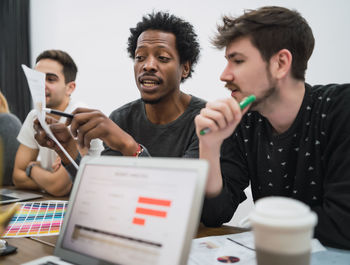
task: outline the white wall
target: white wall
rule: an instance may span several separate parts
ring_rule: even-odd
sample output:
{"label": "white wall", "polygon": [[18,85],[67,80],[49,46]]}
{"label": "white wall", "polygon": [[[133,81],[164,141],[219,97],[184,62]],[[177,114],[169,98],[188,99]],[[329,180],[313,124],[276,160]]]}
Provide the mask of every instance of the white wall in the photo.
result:
{"label": "white wall", "polygon": [[[219,76],[225,64],[224,53],[211,47],[209,40],[215,31],[217,23],[221,23],[221,16],[225,14],[240,15],[244,9],[255,8],[265,5],[280,5],[290,8],[295,8],[306,18],[313,30],[316,41],[314,53],[309,63],[309,69],[307,73],[307,80],[310,84],[339,83],[349,82],[350,42],[349,28],[350,24],[350,2],[346,0],[277,0],[273,1],[265,0],[248,1],[244,0],[178,0],[174,1],[160,0],[150,0],[146,1],[138,0],[124,1],[107,0],[31,0],[31,38],[33,61],[40,52],[47,49],[61,49],[67,51],[77,63],[79,70],[77,81],[77,89],[73,97],[101,110],[107,115],[116,108],[139,97],[138,91],[134,81],[132,60],[127,57],[126,45],[130,27],[134,27],[144,14],[154,11],[168,11],[192,23],[197,31],[201,44],[201,57],[192,79],[188,80],[182,85],[183,91],[210,100],[230,96],[219,80]],[[250,199],[239,207],[238,213],[230,223],[236,225],[252,206],[251,195],[247,192]]]}
{"label": "white wall", "polygon": [[210,100],[230,96],[219,80],[219,76],[225,64],[223,52],[212,48],[209,42],[209,37],[213,36],[217,23],[221,23],[220,17],[224,14],[240,15],[245,8],[254,8],[265,5],[281,5],[291,8],[295,8],[306,18],[313,29],[316,41],[315,51],[310,61],[307,76],[307,81],[312,84],[334,82],[338,83],[349,82],[349,68],[347,64],[350,60],[350,38],[349,34],[350,18],[349,14],[350,2],[346,0],[282,0],[278,1],[260,0],[251,1],[241,0],[178,0],[174,1],[160,0],[134,0],[130,1],[104,0],[31,0],[31,39],[33,63],[37,55],[44,50],[55,48],[67,51],[77,63],[79,70],[77,81],[77,89],[73,96],[100,110],[109,115],[111,111],[127,102],[139,97],[138,91],[134,81],[132,60],[128,58],[126,50],[130,27],[134,27],[144,14],[158,10],[168,11],[185,19],[193,24],[200,39],[202,50],[200,59],[192,79],[187,81],[182,85],[183,91]]}

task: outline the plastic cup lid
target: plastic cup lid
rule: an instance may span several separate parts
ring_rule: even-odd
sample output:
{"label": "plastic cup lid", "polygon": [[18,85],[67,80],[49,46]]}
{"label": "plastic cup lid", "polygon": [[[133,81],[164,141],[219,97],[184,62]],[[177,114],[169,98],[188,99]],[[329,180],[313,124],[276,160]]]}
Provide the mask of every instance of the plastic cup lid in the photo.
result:
{"label": "plastic cup lid", "polygon": [[261,199],[256,202],[255,209],[249,218],[253,224],[256,223],[273,226],[281,226],[285,227],[288,226],[293,227],[310,226],[314,226],[317,221],[317,215],[311,211],[309,206],[300,201],[294,199],[283,197],[271,196],[273,197],[266,197]]}

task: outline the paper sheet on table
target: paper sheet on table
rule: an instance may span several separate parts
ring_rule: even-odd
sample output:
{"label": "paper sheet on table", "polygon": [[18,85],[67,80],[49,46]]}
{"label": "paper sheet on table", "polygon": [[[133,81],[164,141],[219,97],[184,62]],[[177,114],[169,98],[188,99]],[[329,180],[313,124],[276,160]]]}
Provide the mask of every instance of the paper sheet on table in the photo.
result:
{"label": "paper sheet on table", "polygon": [[[229,256],[239,258],[239,265],[256,265],[254,240],[254,236],[251,231],[247,232],[237,234],[233,234],[221,236],[214,236],[199,238],[193,240],[189,257],[187,265],[216,265],[223,264],[223,262],[219,262],[217,258]],[[322,245],[317,239],[312,239],[312,253],[326,250]]]}
{"label": "paper sheet on table", "polygon": [[22,64],[22,68],[24,72],[28,82],[29,87],[32,97],[37,116],[38,119],[42,127],[48,135],[59,147],[68,158],[74,166],[78,169],[78,166],[68,153],[56,138],[48,125],[45,120],[45,113],[42,109],[46,107],[45,90],[45,74],[27,67],[26,65]]}

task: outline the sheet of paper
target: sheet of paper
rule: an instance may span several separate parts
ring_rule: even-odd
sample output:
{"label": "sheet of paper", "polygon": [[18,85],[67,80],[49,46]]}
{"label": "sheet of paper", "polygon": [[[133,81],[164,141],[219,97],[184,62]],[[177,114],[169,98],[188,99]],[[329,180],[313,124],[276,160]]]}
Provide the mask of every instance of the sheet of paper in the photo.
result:
{"label": "sheet of paper", "polygon": [[45,90],[45,74],[27,67],[26,65],[22,64],[22,68],[26,76],[31,94],[33,99],[35,109],[37,113],[37,117],[42,127],[50,138],[54,141],[68,158],[74,166],[78,169],[78,166],[68,153],[56,138],[48,125],[45,120],[45,113],[42,109],[46,107]]}
{"label": "sheet of paper", "polygon": [[226,238],[233,238],[235,241],[237,238],[244,242],[246,238],[250,236],[248,233],[242,233],[246,235],[238,234],[219,236],[214,236],[195,239],[192,242],[191,250],[188,262],[188,265],[211,265],[227,263],[234,263],[229,261],[225,262],[220,262],[219,259],[239,259],[239,264],[255,264],[255,251],[242,246],[231,241]]}
{"label": "sheet of paper", "polygon": [[45,74],[41,72],[33,70],[22,64],[22,68],[24,72],[28,82],[29,87],[32,97],[34,103],[34,107],[37,112],[38,117],[39,121],[42,120],[46,121],[45,120],[45,113],[43,113],[42,109],[46,107],[45,92]]}
{"label": "sheet of paper", "polygon": [[[239,261],[238,264],[245,265],[256,265],[254,245],[254,234],[250,231],[242,233],[219,236],[215,236],[199,238],[192,241],[191,251],[187,265],[212,265],[226,263],[234,263]],[[326,250],[326,248],[316,239],[312,239],[312,253]]]}

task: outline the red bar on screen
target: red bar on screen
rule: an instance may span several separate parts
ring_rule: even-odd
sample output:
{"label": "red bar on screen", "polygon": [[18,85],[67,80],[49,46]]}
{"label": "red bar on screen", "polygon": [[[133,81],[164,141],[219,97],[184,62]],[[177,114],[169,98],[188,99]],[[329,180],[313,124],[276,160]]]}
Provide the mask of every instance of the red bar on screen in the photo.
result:
{"label": "red bar on screen", "polygon": [[168,212],[163,211],[155,210],[144,208],[137,207],[136,209],[136,213],[138,214],[141,214],[153,216],[161,217],[165,218],[167,213]]}
{"label": "red bar on screen", "polygon": [[165,206],[169,206],[171,205],[171,201],[169,200],[158,199],[143,197],[139,197],[138,202],[138,203],[142,203],[156,205]]}
{"label": "red bar on screen", "polygon": [[142,225],[146,224],[145,223],[145,219],[137,218],[133,218],[133,224]]}

